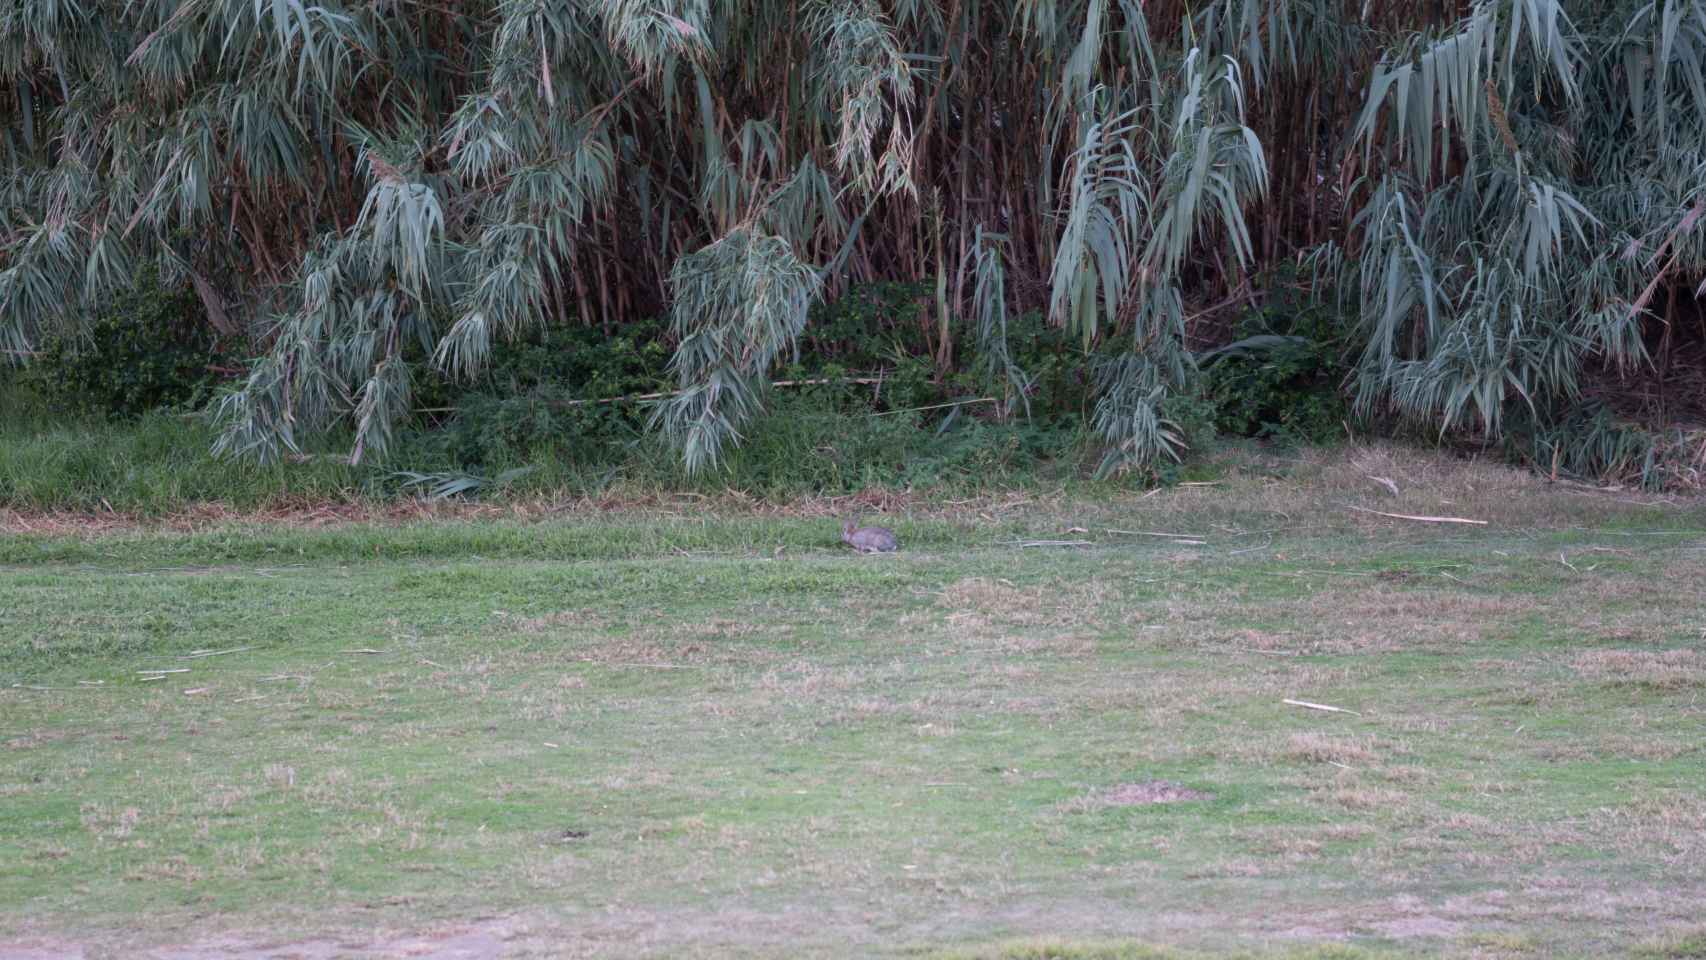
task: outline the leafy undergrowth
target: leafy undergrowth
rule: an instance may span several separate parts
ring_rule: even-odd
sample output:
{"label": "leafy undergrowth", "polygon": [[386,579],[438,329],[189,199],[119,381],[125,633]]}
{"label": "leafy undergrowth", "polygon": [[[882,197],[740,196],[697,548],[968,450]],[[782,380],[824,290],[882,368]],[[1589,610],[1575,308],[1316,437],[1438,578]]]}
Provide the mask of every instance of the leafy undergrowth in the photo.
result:
{"label": "leafy undergrowth", "polygon": [[[1110,499],[897,503],[879,517],[902,536],[899,555],[857,558],[837,548],[833,516],[731,506],[690,514],[675,502],[606,515],[590,510],[417,523],[219,523],[0,536],[0,932],[92,956],[144,948],[202,957],[217,944],[376,943],[366,931],[476,926],[504,955],[1102,957],[1598,956],[1635,949],[1687,950],[1706,905],[1706,803],[1699,794],[1706,638],[1697,586],[1706,571],[1706,516],[1695,502],[1655,506],[1544,485],[1522,474],[1381,450],[1300,466],[1285,480],[1243,473],[1216,485]],[[1486,526],[1400,520],[1368,512],[1485,520]]]}
{"label": "leafy undergrowth", "polygon": [[[1130,487],[1137,481],[1096,483],[1089,476],[1096,449],[1080,429],[1058,423],[988,422],[970,414],[946,420],[936,411],[874,410],[839,386],[780,394],[769,401],[770,414],[747,429],[742,446],[728,451],[717,469],[688,476],[675,452],[659,437],[636,429],[583,435],[574,424],[546,417],[550,404],[539,400],[530,419],[526,398],[509,403],[500,422],[425,424],[403,437],[390,460],[350,465],[347,437],[329,437],[320,448],[268,464],[213,458],[214,428],[199,415],[158,409],[129,420],[70,418],[48,410],[26,392],[0,387],[0,509],[30,513],[79,513],[151,518],[198,510],[261,512],[310,507],[388,509],[445,494],[500,503],[548,500],[636,500],[668,495],[703,497],[729,494],[775,501],[883,490],[919,490],[944,499],[1068,484],[1090,492]],[[645,410],[627,412],[643,422]]]}

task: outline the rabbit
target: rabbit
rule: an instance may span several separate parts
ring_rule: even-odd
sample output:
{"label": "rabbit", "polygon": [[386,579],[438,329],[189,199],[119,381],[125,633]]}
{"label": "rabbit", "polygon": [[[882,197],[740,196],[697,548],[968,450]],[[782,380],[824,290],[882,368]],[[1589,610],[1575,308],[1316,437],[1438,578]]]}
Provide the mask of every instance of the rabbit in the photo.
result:
{"label": "rabbit", "polygon": [[853,520],[848,520],[843,523],[842,540],[853,547],[860,553],[892,552],[897,549],[897,540],[892,531],[881,527],[857,527]]}

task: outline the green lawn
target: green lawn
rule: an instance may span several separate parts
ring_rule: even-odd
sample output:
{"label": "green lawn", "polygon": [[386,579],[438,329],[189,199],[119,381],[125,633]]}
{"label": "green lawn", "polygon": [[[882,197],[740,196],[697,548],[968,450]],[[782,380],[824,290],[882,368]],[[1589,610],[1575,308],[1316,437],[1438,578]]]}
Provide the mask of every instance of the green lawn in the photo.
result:
{"label": "green lawn", "polygon": [[[410,956],[411,943],[466,941],[476,956],[1149,956],[1137,943],[1196,954],[1534,956],[1697,956],[1706,901],[1706,521],[1702,505],[1555,488],[1506,471],[1367,450],[1283,471],[1234,471],[1223,484],[1091,502],[1010,500],[912,506],[886,516],[904,541],[898,556],[857,558],[837,548],[835,518],[664,505],[624,512],[332,527],[250,524],[40,535],[13,516],[0,554],[0,960],[43,948],[98,957],[296,942],[302,955]],[[1488,519],[1487,526],[1417,523],[1350,508]]]}

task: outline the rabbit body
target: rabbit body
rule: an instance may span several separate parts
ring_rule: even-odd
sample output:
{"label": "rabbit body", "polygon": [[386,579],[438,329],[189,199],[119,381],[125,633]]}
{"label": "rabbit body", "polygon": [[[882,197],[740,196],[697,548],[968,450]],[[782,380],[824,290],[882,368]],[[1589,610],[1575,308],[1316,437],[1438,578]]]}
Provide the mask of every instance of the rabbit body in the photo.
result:
{"label": "rabbit body", "polygon": [[892,531],[881,527],[858,527],[850,519],[843,524],[842,540],[853,547],[859,553],[893,552],[897,549],[897,540]]}

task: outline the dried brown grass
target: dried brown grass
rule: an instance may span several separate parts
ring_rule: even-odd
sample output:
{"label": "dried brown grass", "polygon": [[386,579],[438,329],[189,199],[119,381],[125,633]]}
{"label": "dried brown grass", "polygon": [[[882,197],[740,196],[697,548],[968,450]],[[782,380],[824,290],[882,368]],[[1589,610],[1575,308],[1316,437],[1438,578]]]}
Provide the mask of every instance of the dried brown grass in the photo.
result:
{"label": "dried brown grass", "polygon": [[552,632],[561,627],[573,627],[601,631],[608,629],[608,620],[599,614],[584,610],[563,610],[535,617],[513,619],[515,630],[527,634],[538,634]]}
{"label": "dried brown grass", "polygon": [[[1664,506],[1698,507],[1701,501],[1687,497],[1645,497],[1621,490],[1602,491],[1556,482],[1491,461],[1383,443],[1272,458],[1240,451],[1213,455],[1207,465],[1223,477],[1213,485],[1177,487],[1158,491],[1118,491],[1105,488],[1003,491],[952,499],[911,490],[874,487],[854,494],[760,498],[736,489],[709,494],[614,485],[594,496],[564,492],[528,495],[499,502],[407,499],[281,497],[261,507],[238,509],[219,502],[191,504],[163,516],[126,511],[21,510],[0,506],[0,533],[60,537],[94,537],[143,530],[194,532],[232,526],[272,525],[322,527],[350,524],[391,525],[443,520],[533,522],[554,518],[620,513],[661,517],[742,517],[828,519],[869,512],[978,525],[1058,517],[1065,523],[1151,524],[1161,530],[1184,515],[1273,514],[1285,518],[1291,528],[1390,534],[1394,529],[1418,531],[1419,526],[1346,510],[1350,504],[1403,513],[1471,515],[1505,526],[1580,521]],[[1391,480],[1400,490],[1395,497],[1371,476]],[[1190,550],[1177,552],[1180,563],[1198,559]]]}
{"label": "dried brown grass", "polygon": [[1483,642],[1494,637],[1537,609],[1537,601],[1529,596],[1468,594],[1460,590],[1403,588],[1368,579],[1330,582],[1304,597],[1243,602],[1232,607],[1243,618],[1296,623],[1296,627],[1282,632],[1270,630],[1245,635],[1237,645],[1258,650],[1320,654],[1387,653],[1402,650],[1461,646]]}
{"label": "dried brown grass", "polygon": [[1342,737],[1312,732],[1291,734],[1284,749],[1284,756],[1290,760],[1345,765],[1365,765],[1375,763],[1380,755],[1372,748],[1372,742],[1359,738]]}
{"label": "dried brown grass", "polygon": [[960,579],[944,588],[938,598],[938,605],[948,609],[947,619],[951,625],[969,627],[989,623],[1021,627],[1082,627],[1096,622],[1097,613],[1112,594],[1110,586],[1098,579],[1083,583],[1066,583],[1020,587],[1006,581],[982,577]]}
{"label": "dried brown grass", "polygon": [[1573,658],[1570,666],[1583,678],[1611,685],[1640,687],[1656,691],[1671,692],[1695,688],[1706,688],[1706,655],[1690,648],[1660,651],[1620,650],[1593,650],[1580,653]]}
{"label": "dried brown grass", "polygon": [[286,496],[260,507],[239,509],[220,502],[197,503],[161,516],[128,511],[22,510],[0,506],[0,533],[46,536],[104,536],[142,530],[197,532],[231,526],[290,526],[314,528],[356,524],[385,526],[432,521],[503,521],[524,523],[559,518],[617,513],[661,517],[732,517],[834,519],[857,513],[916,514],[938,519],[993,520],[1022,511],[1046,510],[1070,501],[1061,493],[1051,495],[1014,491],[949,501],[927,498],[911,491],[874,488],[856,494],[762,499],[732,488],[711,496],[683,491],[659,491],[617,487],[595,496],[556,494],[524,496],[495,501],[416,498],[376,499],[313,499]]}

